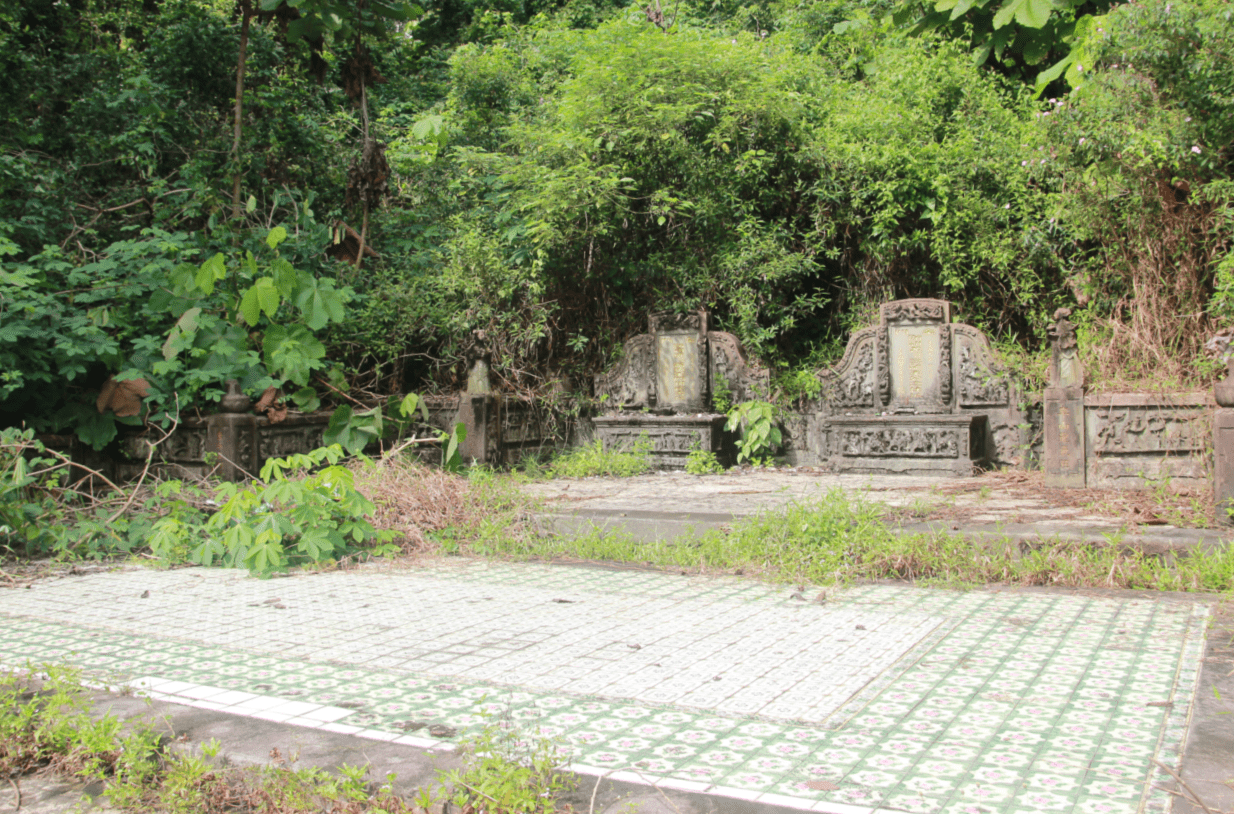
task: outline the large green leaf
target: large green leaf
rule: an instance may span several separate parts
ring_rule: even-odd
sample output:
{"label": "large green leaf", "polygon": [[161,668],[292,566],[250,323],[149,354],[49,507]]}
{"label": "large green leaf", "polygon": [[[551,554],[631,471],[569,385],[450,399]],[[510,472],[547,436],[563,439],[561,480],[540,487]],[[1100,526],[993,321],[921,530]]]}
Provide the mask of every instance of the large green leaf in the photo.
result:
{"label": "large green leaf", "polygon": [[280,243],[287,239],[288,235],[287,230],[281,225],[272,228],[266,238],[267,245],[272,249],[276,249]]}
{"label": "large green leaf", "polygon": [[314,281],[312,286],[302,289],[297,299],[297,304],[301,309],[308,327],[313,330],[319,330],[331,321],[341,322],[344,317],[343,296],[326,281]]}
{"label": "large green leaf", "polygon": [[266,330],[263,340],[263,349],[266,359],[266,365],[275,377],[293,382],[301,387],[307,386],[313,371],[322,367],[321,359],[325,356],[326,350],[323,344],[318,340],[302,325],[296,325],[289,329],[283,326],[275,325]]}
{"label": "large green leaf", "polygon": [[181,338],[192,334],[196,331],[199,317],[202,312],[202,307],[193,307],[184,312],[170,331],[167,339],[162,348],[162,353],[165,360],[169,361],[175,357],[181,348],[180,343]]}
{"label": "large green leaf", "polygon": [[1018,23],[1029,28],[1039,29],[1045,26],[1048,21],[1053,8],[1052,0],[1025,0],[1016,13],[1015,18]]}
{"label": "large green leaf", "polygon": [[198,269],[195,280],[197,289],[208,295],[213,292],[215,282],[224,279],[226,275],[226,262],[223,254],[218,253],[202,264]]}
{"label": "large green leaf", "polygon": [[243,295],[240,305],[240,312],[248,325],[255,326],[260,318],[260,314],[264,312],[269,319],[273,320],[280,302],[280,295],[272,277],[261,277]]}

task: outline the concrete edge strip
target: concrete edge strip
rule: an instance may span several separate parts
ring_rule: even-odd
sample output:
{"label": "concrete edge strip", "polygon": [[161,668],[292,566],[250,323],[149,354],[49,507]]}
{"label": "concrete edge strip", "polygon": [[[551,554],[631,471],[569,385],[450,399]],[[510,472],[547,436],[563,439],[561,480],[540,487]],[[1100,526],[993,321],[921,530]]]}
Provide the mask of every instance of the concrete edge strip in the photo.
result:
{"label": "concrete edge strip", "polygon": [[680,792],[725,798],[801,811],[818,812],[822,814],[873,814],[886,810],[826,801],[814,801],[775,793],[754,791],[737,787],[713,785],[705,782],[684,780],[645,773],[631,767],[619,770],[613,770],[576,763],[567,765],[568,770],[576,774],[595,778],[599,781],[606,779],[627,784]]}

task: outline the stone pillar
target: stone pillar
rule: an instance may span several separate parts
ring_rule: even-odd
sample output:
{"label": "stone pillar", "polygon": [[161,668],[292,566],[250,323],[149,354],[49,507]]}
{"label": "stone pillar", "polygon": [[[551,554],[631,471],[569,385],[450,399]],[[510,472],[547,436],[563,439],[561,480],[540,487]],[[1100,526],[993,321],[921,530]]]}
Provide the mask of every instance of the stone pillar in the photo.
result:
{"label": "stone pillar", "polygon": [[220,402],[220,412],[207,417],[207,436],[205,448],[206,455],[218,456],[214,473],[220,478],[230,481],[239,481],[251,476],[256,476],[260,466],[257,456],[258,445],[257,432],[257,417],[248,411],[251,402],[240,389],[237,380],[226,381],[227,392]]}
{"label": "stone pillar", "polygon": [[1078,354],[1075,326],[1069,320],[1071,309],[1061,308],[1055,312],[1055,322],[1049,329],[1052,351],[1048,385],[1044,393],[1044,455],[1043,466],[1046,487],[1084,487],[1086,483],[1086,437],[1084,415],[1084,370]]}
{"label": "stone pillar", "polygon": [[1215,413],[1213,425],[1215,521],[1220,525],[1234,525],[1234,518],[1230,513],[1234,506],[1234,354],[1227,356],[1227,377],[1214,386],[1214,395],[1219,406]]}

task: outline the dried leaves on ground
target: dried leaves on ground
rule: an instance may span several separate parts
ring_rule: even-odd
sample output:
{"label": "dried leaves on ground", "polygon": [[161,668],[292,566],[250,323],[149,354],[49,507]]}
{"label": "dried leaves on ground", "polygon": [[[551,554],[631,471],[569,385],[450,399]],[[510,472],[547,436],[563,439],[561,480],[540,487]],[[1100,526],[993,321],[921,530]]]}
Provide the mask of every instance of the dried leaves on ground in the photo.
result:
{"label": "dried leaves on ground", "polygon": [[492,476],[464,476],[452,474],[421,462],[409,455],[396,455],[376,461],[354,462],[355,488],[376,506],[371,521],[376,529],[393,529],[401,535],[398,541],[407,553],[424,553],[437,547],[433,535],[447,529],[453,534],[466,536],[497,520],[506,519],[515,528],[526,515],[530,500]]}

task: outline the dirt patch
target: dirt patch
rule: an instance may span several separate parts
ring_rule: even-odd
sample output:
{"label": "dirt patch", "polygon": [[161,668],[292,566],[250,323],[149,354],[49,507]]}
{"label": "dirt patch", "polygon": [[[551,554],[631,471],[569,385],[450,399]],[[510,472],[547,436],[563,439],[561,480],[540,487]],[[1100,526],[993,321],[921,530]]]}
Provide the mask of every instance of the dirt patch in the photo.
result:
{"label": "dirt patch", "polygon": [[[978,478],[958,483],[939,482],[927,494],[952,499],[916,507],[898,507],[892,515],[895,520],[933,520],[961,523],[991,511],[985,502],[991,499],[1024,501],[1033,504],[1032,514],[1045,513],[1052,510],[1110,519],[1130,527],[1167,525],[1182,528],[1214,528],[1214,502],[1211,490],[1190,488],[1175,489],[1125,490],[1087,488],[1057,488],[1044,486],[1044,473],[1037,471],[988,472]],[[1029,520],[1022,512],[1013,512],[1005,519],[1017,522]],[[972,500],[956,501],[958,496],[972,496]]]}

